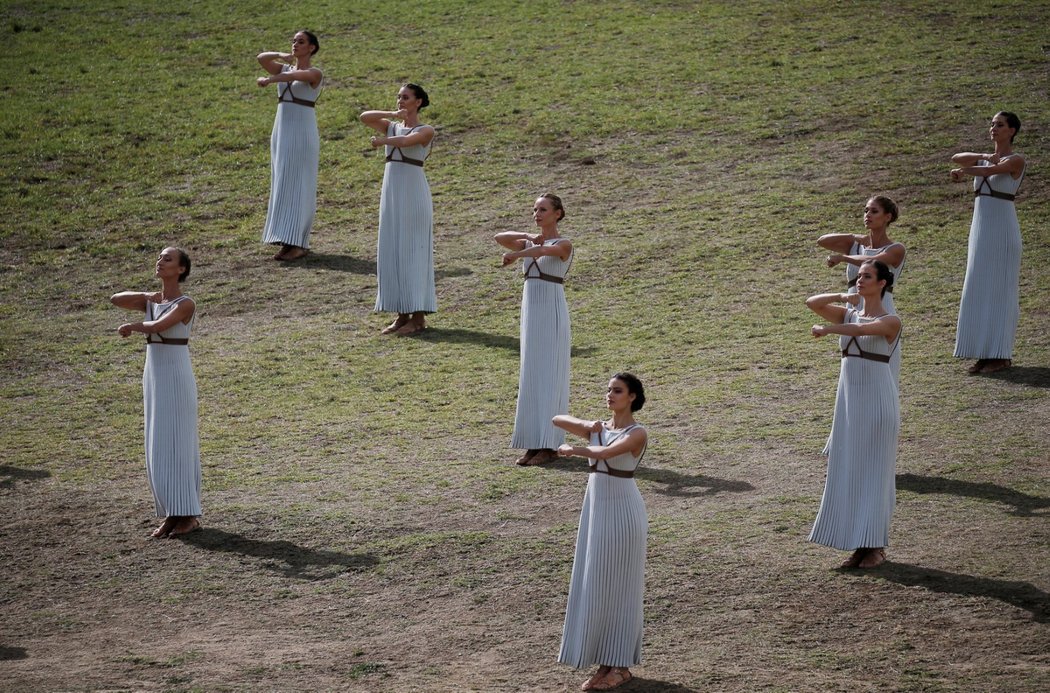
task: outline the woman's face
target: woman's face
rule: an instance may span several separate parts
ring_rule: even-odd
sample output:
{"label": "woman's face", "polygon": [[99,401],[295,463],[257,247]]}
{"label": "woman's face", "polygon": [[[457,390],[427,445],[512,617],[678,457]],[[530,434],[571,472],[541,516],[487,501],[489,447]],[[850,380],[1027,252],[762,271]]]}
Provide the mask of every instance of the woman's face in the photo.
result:
{"label": "woman's face", "polygon": [[990,125],[989,130],[990,139],[994,141],[1001,141],[1010,142],[1012,137],[1016,134],[1016,131],[1008,125],[1006,118],[1001,114],[996,114],[993,118]]}
{"label": "woman's face", "polygon": [[864,264],[859,269],[856,286],[858,294],[862,296],[868,296],[880,294],[885,281],[877,279],[877,272],[875,267],[870,264]]}
{"label": "woman's face", "polygon": [[621,380],[614,378],[609,381],[606,398],[607,408],[613,411],[630,410],[631,404],[635,398],[635,395],[629,392],[628,386]]}
{"label": "woman's face", "polygon": [[886,228],[889,224],[891,220],[891,214],[883,210],[875,200],[869,200],[866,204],[864,211],[864,225],[868,230],[872,230],[880,228]]}
{"label": "woman's face", "polygon": [[556,223],[559,219],[559,211],[555,209],[551,200],[544,197],[540,197],[535,201],[533,209],[533,218],[535,223],[539,226],[543,226],[552,223]]}
{"label": "woman's face", "polygon": [[297,58],[311,56],[313,47],[310,43],[306,34],[302,32],[298,32],[293,37],[291,47],[292,54]]}
{"label": "woman's face", "polygon": [[397,110],[405,109],[411,112],[417,112],[422,100],[417,98],[412,89],[406,86],[402,86],[397,95]]}
{"label": "woman's face", "polygon": [[181,264],[180,255],[176,248],[169,247],[161,251],[156,262],[155,269],[155,276],[160,278],[171,277],[177,278],[182,272],[185,267]]}

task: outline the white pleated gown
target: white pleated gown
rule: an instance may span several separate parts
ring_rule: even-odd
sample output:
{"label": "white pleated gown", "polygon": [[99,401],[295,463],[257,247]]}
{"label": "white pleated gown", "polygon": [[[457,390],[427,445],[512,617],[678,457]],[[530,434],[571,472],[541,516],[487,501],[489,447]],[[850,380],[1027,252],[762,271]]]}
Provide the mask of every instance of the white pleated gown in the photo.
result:
{"label": "white pleated gown", "polygon": [[[580,669],[594,664],[628,668],[640,663],[643,631],[643,595],[648,523],[645,505],[634,479],[614,477],[604,473],[595,472],[590,474],[581,512],[561,645],[558,661]],[[628,452],[598,463],[598,469],[635,470],[640,460]],[[612,444],[629,430],[604,430],[592,436],[592,444],[606,446]]]}
{"label": "white pleated gown", "polygon": [[[381,192],[377,258],[377,273],[378,289],[374,311],[403,313],[437,312],[434,272],[433,227],[433,210],[430,189],[422,166],[405,163],[402,158],[425,162],[430,150],[428,146],[386,147],[387,158]],[[413,129],[391,122],[386,136],[403,136],[411,133]]]}
{"label": "white pleated gown", "polygon": [[[156,516],[201,516],[201,469],[198,430],[197,388],[187,345],[149,343],[146,348],[146,357],[143,375],[144,435],[147,478],[155,500]],[[185,296],[175,301],[158,304],[147,301],[146,321],[157,320]],[[189,324],[179,323],[159,334],[162,338],[189,339],[193,319]],[[150,335],[150,339],[159,341],[158,335]]]}
{"label": "white pleated gown", "polygon": [[[894,292],[899,290],[899,280],[904,268],[905,263],[903,259],[899,266],[888,266],[894,276],[893,291],[887,291],[882,298],[883,306],[888,313],[896,315],[894,300]],[[900,364],[901,366],[902,335],[899,334],[892,351],[890,365],[894,379],[899,387]],[[848,255],[857,255],[876,256],[890,246],[875,248],[869,248],[855,242]],[[847,282],[853,284],[848,286],[847,293],[853,294],[857,293],[855,282],[861,268],[845,262]],[[856,308],[863,310],[863,298]]]}
{"label": "white pleated gown", "polygon": [[[519,387],[511,448],[526,449],[555,449],[565,442],[565,432],[551,423],[553,416],[567,413],[569,392],[571,339],[570,319],[563,284],[539,279],[540,273],[564,279],[572,262],[572,251],[566,261],[554,256],[523,259],[524,284],[521,305]],[[563,238],[543,242],[547,245],[564,242]],[[526,249],[535,245],[526,241]]]}
{"label": "white pleated gown", "polygon": [[[826,482],[820,506],[809,540],[822,545],[844,550],[889,546],[889,529],[895,502],[895,471],[900,420],[898,394],[888,363],[852,356],[842,357],[829,450]],[[862,336],[855,338],[840,336],[840,347],[852,354],[863,352],[888,356],[892,347],[882,336]],[[849,309],[844,322],[858,324],[866,321],[857,311]]]}
{"label": "white pleated gown", "polygon": [[[954,356],[960,358],[993,359],[1012,359],[1016,330],[1019,319],[1019,282],[1022,242],[1014,202],[985,195],[976,196],[969,238],[966,270],[960,305]],[[999,174],[988,177],[974,177],[974,189],[978,190],[986,180],[991,189],[1001,193],[1016,194],[1024,173],[1015,180],[1008,174]],[[990,165],[987,161],[981,160],[978,165]]]}
{"label": "white pleated gown", "polygon": [[[319,137],[314,108],[288,101],[290,95],[306,101],[316,101],[320,93],[321,83],[314,89],[308,82],[294,81],[290,83],[277,83],[279,96],[284,100],[279,101],[271,136],[271,188],[266,220],[262,236],[263,243],[280,244],[308,248],[316,209],[316,195],[319,161]],[[291,70],[291,66],[284,66],[282,72]]]}

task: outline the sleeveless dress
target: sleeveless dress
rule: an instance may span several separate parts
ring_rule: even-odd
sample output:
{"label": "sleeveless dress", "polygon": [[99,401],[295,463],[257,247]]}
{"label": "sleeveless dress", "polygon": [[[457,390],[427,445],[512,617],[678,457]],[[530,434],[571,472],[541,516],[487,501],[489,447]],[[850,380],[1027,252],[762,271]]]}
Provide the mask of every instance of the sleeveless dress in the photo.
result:
{"label": "sleeveless dress", "polygon": [[[311,230],[315,215],[319,156],[319,138],[314,107],[296,103],[293,99],[314,103],[321,92],[321,81],[315,89],[307,81],[277,82],[279,95],[277,111],[271,135],[271,191],[262,239],[265,244],[280,244],[308,248]],[[281,72],[291,71],[291,66],[284,65]]]}
{"label": "sleeveless dress", "polygon": [[[889,543],[889,528],[895,501],[895,473],[899,425],[899,405],[897,389],[889,368],[889,357],[892,346],[881,336],[840,337],[839,343],[844,355],[841,362],[824,492],[809,540],[822,545],[844,550],[886,547]],[[843,323],[859,324],[869,321],[854,310],[848,309]]]}
{"label": "sleeveless dress", "polygon": [[[381,192],[377,258],[378,289],[374,311],[405,313],[424,312],[431,313],[437,311],[433,256],[433,211],[431,194],[423,166],[431,148],[429,144],[404,147],[386,146],[386,162]],[[405,136],[416,130],[396,123],[389,123],[386,136]]]}
{"label": "sleeveless dress", "polygon": [[[553,255],[524,259],[523,273],[525,278],[522,296],[520,332],[520,362],[519,387],[511,448],[530,449],[555,449],[565,442],[565,432],[552,424],[552,417],[568,412],[571,340],[570,321],[563,283],[572,261],[573,250],[565,261]],[[554,245],[565,239],[544,240],[543,245]],[[525,248],[534,247],[534,242],[526,241]]]}
{"label": "sleeveless dress", "polygon": [[[894,277],[893,289],[887,291],[882,298],[883,306],[887,313],[897,315],[895,308],[893,296],[898,287],[899,278],[903,271],[905,262],[902,258],[900,266],[890,266],[889,268]],[[899,389],[899,379],[901,359],[901,334],[899,334],[893,347],[890,364],[894,379]],[[892,245],[902,245],[895,243],[876,248],[869,248],[858,243],[855,241],[848,254],[855,255],[876,256]],[[856,281],[860,268],[846,262],[846,275],[848,284],[847,293],[853,294],[857,292]],[[857,307],[858,311],[863,309],[863,299]]]}
{"label": "sleeveless dress", "polygon": [[[999,359],[1012,359],[1016,329],[1019,319],[1019,281],[1022,243],[1019,225],[1013,200],[999,198],[990,193],[1015,195],[1023,179],[1023,174],[1015,180],[1008,174],[998,174],[987,177],[978,176],[974,178],[975,202],[969,238],[966,270],[960,305],[954,356],[958,358]],[[987,160],[981,160],[978,165],[991,165]]]}
{"label": "sleeveless dress", "polygon": [[[201,470],[198,433],[197,388],[186,341],[190,335],[193,318],[189,324],[179,323],[160,333],[148,335],[143,380],[145,459],[148,480],[154,496],[157,517],[201,515]],[[183,296],[169,302],[156,303],[146,300],[146,321],[158,320],[188,297]],[[170,339],[179,340],[182,344],[162,343]]]}
{"label": "sleeveless dress", "polygon": [[[634,666],[641,662],[644,576],[648,523],[645,505],[634,479],[611,476],[607,470],[635,471],[645,450],[637,458],[628,452],[603,461],[590,460],[591,470],[581,512],[561,645],[558,661],[580,669],[596,664],[620,667]],[[604,428],[591,436],[591,445],[610,445],[633,429],[638,425],[619,430]]]}

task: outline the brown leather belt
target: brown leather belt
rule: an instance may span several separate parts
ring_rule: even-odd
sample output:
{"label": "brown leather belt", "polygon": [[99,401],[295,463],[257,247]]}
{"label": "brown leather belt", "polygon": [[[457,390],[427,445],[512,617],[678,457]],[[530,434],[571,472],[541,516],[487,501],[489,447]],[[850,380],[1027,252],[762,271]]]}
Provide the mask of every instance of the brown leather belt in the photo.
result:
{"label": "brown leather belt", "polygon": [[424,167],[424,161],[412,158],[406,157],[402,154],[402,158],[396,159],[392,158],[392,152],[391,155],[387,155],[385,159],[386,162],[404,163],[420,167]]}
{"label": "brown leather belt", "polygon": [[188,345],[189,341],[187,338],[166,338],[159,335],[155,335],[159,337],[159,341],[151,340],[147,335],[146,344],[149,345],[154,345],[158,344],[169,345]]}
{"label": "brown leather belt", "polygon": [[541,280],[559,284],[564,284],[564,279],[558,276],[542,273],[538,275],[525,276],[525,280],[535,279],[539,279]]}
{"label": "brown leather belt", "polygon": [[845,350],[842,350],[842,358],[851,357],[857,357],[878,362],[889,363],[891,356],[868,352],[856,353],[849,353]]}
{"label": "brown leather belt", "polygon": [[634,471],[627,471],[610,468],[608,468],[608,471],[598,469],[596,465],[589,465],[589,473],[600,473],[607,474],[614,477],[621,478],[633,478],[634,474]]}
{"label": "brown leather belt", "polygon": [[988,196],[1009,201],[1015,201],[1015,195],[994,190],[986,192],[978,190],[973,192],[975,197],[982,196]]}

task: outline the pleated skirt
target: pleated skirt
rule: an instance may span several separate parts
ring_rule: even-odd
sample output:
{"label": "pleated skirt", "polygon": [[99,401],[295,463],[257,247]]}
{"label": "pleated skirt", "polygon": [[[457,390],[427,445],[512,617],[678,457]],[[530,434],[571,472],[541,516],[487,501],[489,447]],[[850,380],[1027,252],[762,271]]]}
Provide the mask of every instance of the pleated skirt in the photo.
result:
{"label": "pleated skirt", "polygon": [[316,196],[319,160],[319,138],[314,109],[291,103],[280,103],[278,108],[271,136],[271,190],[263,236],[263,243],[289,245],[308,248],[316,209]]}
{"label": "pleated skirt", "polygon": [[889,530],[895,502],[895,472],[900,421],[898,394],[887,364],[854,357],[842,358],[828,458],[826,483],[817,516],[808,540],[823,545],[844,550],[889,546]]}
{"label": "pleated skirt", "polygon": [[557,661],[581,669],[595,664],[622,667],[634,666],[641,662],[643,622],[643,593],[648,523],[644,502],[633,479],[622,479],[594,472],[590,477],[582,507],[560,650]]}
{"label": "pleated skirt", "polygon": [[1022,242],[1014,204],[1010,201],[984,196],[975,198],[973,218],[969,238],[966,270],[960,305],[954,356],[960,358],[995,359],[1012,359],[1016,330],[1019,319],[1019,282]]}
{"label": "pleated skirt", "polygon": [[555,449],[565,442],[565,432],[551,423],[553,416],[568,413],[571,341],[570,321],[563,285],[537,279],[524,281],[521,313],[519,386],[511,448],[524,449]]}
{"label": "pleated skirt", "polygon": [[437,308],[434,276],[433,213],[431,193],[422,167],[389,161],[385,167],[381,195],[377,258],[377,272],[378,290],[374,311],[403,313],[424,312],[435,312]]}
{"label": "pleated skirt", "polygon": [[161,345],[147,346],[143,382],[145,452],[147,476],[154,497],[157,517],[201,515],[201,470],[198,433],[197,389],[187,345]]}

